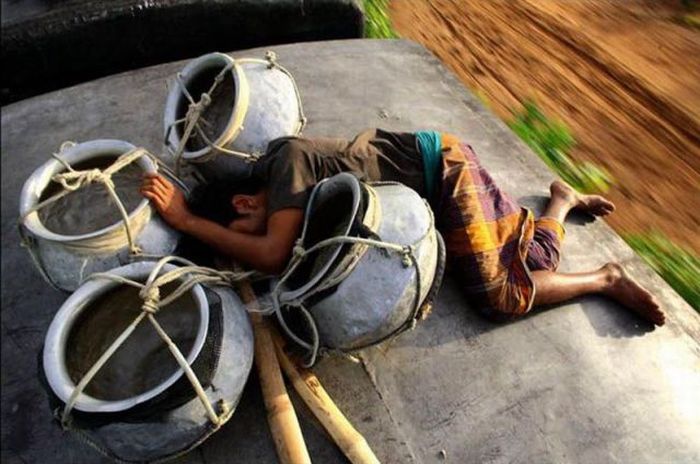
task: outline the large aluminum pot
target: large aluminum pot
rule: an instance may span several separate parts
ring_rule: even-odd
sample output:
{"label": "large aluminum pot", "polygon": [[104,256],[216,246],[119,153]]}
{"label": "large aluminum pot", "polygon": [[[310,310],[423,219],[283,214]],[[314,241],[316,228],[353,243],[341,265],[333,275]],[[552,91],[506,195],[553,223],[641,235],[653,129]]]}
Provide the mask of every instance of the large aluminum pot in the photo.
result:
{"label": "large aluminum pot", "polygon": [[[384,183],[364,184],[348,172],[321,181],[314,189],[307,207],[301,242],[296,254],[303,253],[297,267],[292,266],[280,281],[281,292],[276,297],[285,327],[284,307],[293,313],[296,307],[308,310],[319,335],[319,346],[344,351],[353,351],[381,342],[411,327],[434,297],[441,282],[444,269],[444,245],[434,225],[432,212],[424,200],[414,191],[400,183]],[[349,237],[350,241],[342,240],[309,253],[309,249],[335,237]],[[381,243],[391,244],[391,248],[382,248]],[[360,238],[359,242],[351,242],[352,238]]]}
{"label": "large aluminum pot", "polygon": [[[250,173],[252,161],[265,154],[268,143],[277,137],[299,135],[305,122],[300,96],[292,75],[276,62],[275,54],[269,51],[265,59],[246,58],[236,59],[221,53],[213,53],[202,56],[188,63],[171,85],[164,111],[165,143],[169,151],[182,161],[193,164],[207,180],[244,176]],[[188,122],[193,118],[205,119],[192,128],[191,136],[185,140]],[[209,135],[202,139],[200,130]],[[214,86],[217,77],[221,80]]]}
{"label": "large aluminum pot", "polygon": [[[19,226],[36,267],[48,281],[58,288],[69,291],[75,290],[83,279],[91,273],[105,271],[130,262],[132,258],[123,221],[118,221],[107,227],[88,233],[76,235],[62,235],[46,228],[36,211],[27,215],[39,202],[54,175],[67,170],[57,159],[51,159],[35,170],[25,183],[21,191],[19,207],[20,217],[25,218]],[[181,235],[165,223],[153,210],[148,201],[144,198],[133,211],[128,211],[135,243],[146,255],[169,255],[174,251]],[[107,158],[114,158],[136,148],[133,144],[118,140],[102,139],[77,144],[64,148],[58,156],[70,165]],[[157,173],[157,166],[150,157],[143,156],[134,162],[146,173]],[[109,238],[110,247],[104,248],[99,245]],[[110,201],[104,208],[117,208]]]}
{"label": "large aluminum pot", "polygon": [[[78,434],[105,455],[122,461],[139,462],[167,459],[178,456],[193,449],[230,419],[238,403],[251,368],[253,357],[253,333],[244,305],[229,287],[211,287],[206,290],[197,283],[186,294],[188,306],[175,308],[169,305],[160,309],[154,317],[177,345],[201,383],[208,402],[221,420],[214,426],[189,380],[148,321],[143,319],[110,360],[93,379],[95,391],[85,388],[78,398],[64,426]],[[120,310],[115,314],[112,307],[97,304],[133,287],[112,280],[91,279],[75,291],[56,313],[45,338],[40,373],[56,418],[60,419],[78,380],[139,311],[139,307],[110,302]],[[113,270],[108,273],[143,283],[154,268],[155,262],[137,262]],[[161,270],[166,273],[178,267],[167,263]],[[160,369],[159,377],[154,377],[153,369]],[[75,374],[75,365],[83,369]],[[107,317],[112,323],[104,324]]]}

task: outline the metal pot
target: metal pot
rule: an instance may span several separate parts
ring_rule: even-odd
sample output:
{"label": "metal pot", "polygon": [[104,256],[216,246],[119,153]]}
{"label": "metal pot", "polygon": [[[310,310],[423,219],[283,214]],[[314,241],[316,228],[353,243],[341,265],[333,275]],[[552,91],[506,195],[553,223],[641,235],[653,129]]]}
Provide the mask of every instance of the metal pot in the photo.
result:
{"label": "metal pot", "polygon": [[[280,289],[273,293],[280,309],[304,306],[318,331],[319,346],[345,351],[357,350],[393,337],[409,327],[421,316],[420,309],[432,300],[441,282],[444,269],[444,245],[434,226],[432,212],[424,200],[414,191],[400,183],[383,183],[365,184],[349,173],[342,173],[322,181],[314,188],[306,210],[304,228],[294,265],[280,278]],[[328,241],[332,244],[311,251]],[[348,238],[334,243],[333,238]]]}
{"label": "metal pot", "polygon": [[[235,59],[221,53],[213,53],[202,56],[188,63],[178,76],[167,97],[164,115],[165,143],[169,151],[182,161],[193,164],[207,180],[241,177],[250,174],[252,162],[264,155],[267,145],[271,140],[284,136],[294,136],[300,133],[305,123],[300,96],[292,75],[277,63],[274,53],[268,52],[265,60],[252,58]],[[186,144],[187,124],[193,118],[206,117],[208,109],[218,105],[218,112],[225,111],[230,115],[226,124],[216,128],[216,135],[205,146],[191,147]],[[233,103],[217,101],[216,96],[207,94],[218,75],[221,80],[216,86],[232,86],[234,94]]]}
{"label": "metal pot", "polygon": [[[25,183],[21,191],[19,207],[20,216],[25,218],[20,225],[20,230],[37,268],[48,281],[56,287],[68,291],[75,290],[84,278],[92,273],[109,270],[131,261],[126,233],[121,220],[103,229],[80,235],[62,235],[47,229],[41,221],[37,212],[24,216],[38,204],[44,191],[51,181],[52,176],[67,169],[57,160],[51,159],[35,170]],[[165,223],[152,209],[145,197],[134,210],[129,212],[129,221],[135,234],[135,243],[146,255],[169,255],[176,247],[181,235]],[[80,143],[66,148],[58,155],[70,165],[89,160],[119,156],[135,148],[132,144],[122,141],[105,139]],[[151,158],[142,157],[134,162],[146,173],[157,173],[157,167]],[[112,246],[105,248],[100,246],[108,237]],[[109,204],[104,207],[117,208]]]}
{"label": "metal pot", "polygon": [[[66,427],[78,434],[105,455],[119,460],[140,462],[173,458],[191,450],[229,420],[239,400],[252,365],[253,355],[253,331],[243,304],[235,293],[228,287],[212,287],[208,294],[198,283],[188,291],[196,306],[196,323],[189,329],[194,339],[189,350],[183,353],[192,369],[197,373],[207,399],[221,419],[220,424],[212,424],[182,369],[177,368],[161,382],[151,388],[125,398],[109,400],[92,396],[83,391],[78,397]],[[91,303],[125,284],[101,279],[88,281],[74,292],[57,312],[48,330],[43,350],[42,372],[54,412],[58,417],[76,386],[69,373],[68,362],[75,355],[76,344],[71,344],[72,336],[95,308]],[[135,385],[133,373],[147,373],[147,357],[155,354],[145,348],[159,340],[154,331],[132,332],[133,347],[143,347],[143,357],[133,356],[133,364],[126,369],[113,370]],[[140,262],[114,269],[108,273],[143,283],[154,268],[154,262]],[[154,316],[162,324],[170,308],[164,307]],[[167,264],[162,268],[165,272],[176,269],[175,265]],[[178,347],[182,344],[170,333]],[[179,327],[175,320],[170,327]]]}

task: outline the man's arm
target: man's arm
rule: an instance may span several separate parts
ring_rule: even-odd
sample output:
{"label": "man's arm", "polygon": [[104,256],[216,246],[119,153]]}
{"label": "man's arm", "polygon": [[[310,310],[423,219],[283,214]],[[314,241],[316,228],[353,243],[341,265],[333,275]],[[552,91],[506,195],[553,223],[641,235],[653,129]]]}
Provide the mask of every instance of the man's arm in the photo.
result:
{"label": "man's arm", "polygon": [[288,262],[294,243],[300,234],[303,220],[303,209],[289,208],[278,211],[269,216],[265,235],[253,235],[232,230],[204,218],[195,215],[189,210],[183,193],[171,183],[161,176],[147,176],[140,192],[149,199],[166,222],[179,231],[191,235],[216,249],[222,253],[259,271],[272,274],[276,274],[282,271]]}
{"label": "man's arm", "polygon": [[296,208],[290,208],[275,212],[268,218],[266,235],[251,235],[231,230],[209,220],[190,214],[180,226],[178,230],[193,236],[235,260],[242,262],[259,271],[271,274],[276,274],[282,271],[289,260],[294,244],[300,233],[303,219],[303,210]]}

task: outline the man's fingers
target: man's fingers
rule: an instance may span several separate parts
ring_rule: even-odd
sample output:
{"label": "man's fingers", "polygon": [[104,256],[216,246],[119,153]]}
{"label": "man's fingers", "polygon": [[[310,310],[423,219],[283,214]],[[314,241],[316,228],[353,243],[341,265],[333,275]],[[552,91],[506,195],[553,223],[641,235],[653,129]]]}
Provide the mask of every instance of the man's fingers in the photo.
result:
{"label": "man's fingers", "polygon": [[145,173],[143,176],[144,180],[153,180],[158,178],[159,176],[160,178],[160,174],[156,173]]}
{"label": "man's fingers", "polygon": [[167,189],[167,188],[158,183],[154,183],[146,187],[147,189],[156,193],[163,197],[164,199],[169,197],[171,193]]}
{"label": "man's fingers", "polygon": [[146,189],[141,191],[144,196],[150,200],[154,202],[157,209],[161,210],[165,209],[168,203],[165,196],[162,195],[152,189]]}
{"label": "man's fingers", "polygon": [[144,175],[144,184],[148,183],[149,184],[158,184],[168,189],[174,188],[174,185],[166,178],[162,175],[157,173],[148,173]]}
{"label": "man's fingers", "polygon": [[149,188],[156,184],[157,182],[157,177],[151,176],[145,176],[142,182],[142,187],[145,188]]}
{"label": "man's fingers", "polygon": [[169,204],[169,200],[167,196],[157,191],[153,191],[153,192],[155,196],[159,201],[162,209],[166,209]]}
{"label": "man's fingers", "polygon": [[146,179],[148,180],[144,180],[141,186],[142,189],[151,189],[155,185],[153,180],[152,180]]}
{"label": "man's fingers", "polygon": [[154,179],[154,183],[161,186],[161,187],[167,191],[171,191],[174,190],[174,185],[168,180],[163,176],[159,175]]}
{"label": "man's fingers", "polygon": [[141,193],[142,193],[144,197],[151,201],[158,210],[162,209],[162,203],[161,201],[155,193],[151,191],[143,191],[143,189]]}
{"label": "man's fingers", "polygon": [[145,180],[142,184],[142,189],[148,189],[156,191],[163,194],[172,194],[174,191],[174,187],[169,183],[165,183],[160,181],[156,178],[150,178]]}

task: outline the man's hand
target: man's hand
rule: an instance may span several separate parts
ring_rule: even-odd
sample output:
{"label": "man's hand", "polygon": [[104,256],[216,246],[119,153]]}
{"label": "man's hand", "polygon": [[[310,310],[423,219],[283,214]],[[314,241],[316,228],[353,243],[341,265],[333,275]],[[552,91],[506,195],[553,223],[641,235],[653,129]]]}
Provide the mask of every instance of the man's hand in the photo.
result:
{"label": "man's hand", "polygon": [[185,227],[187,221],[192,215],[187,206],[184,194],[168,180],[164,177],[158,174],[146,174],[140,191],[143,196],[150,200],[158,212],[168,224],[176,229],[180,230]]}

